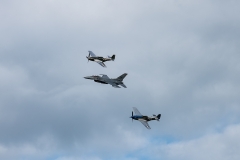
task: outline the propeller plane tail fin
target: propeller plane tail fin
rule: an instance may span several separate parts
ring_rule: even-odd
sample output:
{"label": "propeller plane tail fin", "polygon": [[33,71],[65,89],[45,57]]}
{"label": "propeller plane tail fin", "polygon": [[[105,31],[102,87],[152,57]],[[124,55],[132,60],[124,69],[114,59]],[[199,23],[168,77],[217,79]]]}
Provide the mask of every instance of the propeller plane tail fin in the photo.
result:
{"label": "propeller plane tail fin", "polygon": [[113,62],[115,59],[115,55],[112,55],[112,57],[110,56],[107,57],[110,58]]}
{"label": "propeller plane tail fin", "polygon": [[115,55],[114,55],[111,57],[112,61],[116,60],[115,59]]}
{"label": "propeller plane tail fin", "polygon": [[157,118],[158,122],[161,117],[161,114],[158,114],[157,116],[158,120]]}

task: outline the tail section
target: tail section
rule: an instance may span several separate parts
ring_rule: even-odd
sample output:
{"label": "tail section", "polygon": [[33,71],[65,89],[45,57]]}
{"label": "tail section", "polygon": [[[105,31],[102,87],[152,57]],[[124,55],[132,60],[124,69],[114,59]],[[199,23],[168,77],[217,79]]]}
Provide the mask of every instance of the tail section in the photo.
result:
{"label": "tail section", "polygon": [[92,51],[89,51],[89,55],[85,57],[89,60],[88,61],[89,63],[90,53]]}
{"label": "tail section", "polygon": [[125,73],[123,74],[117,78],[116,79],[120,81],[124,81],[123,80],[127,75],[127,73]]}
{"label": "tail section", "polygon": [[113,62],[115,59],[115,55],[112,55],[112,57],[108,56],[108,58],[110,58]]}
{"label": "tail section", "polygon": [[116,60],[115,59],[115,55],[114,55],[111,57],[112,61]]}
{"label": "tail section", "polygon": [[161,114],[158,114],[157,116],[158,120],[157,118],[158,122],[161,117]]}

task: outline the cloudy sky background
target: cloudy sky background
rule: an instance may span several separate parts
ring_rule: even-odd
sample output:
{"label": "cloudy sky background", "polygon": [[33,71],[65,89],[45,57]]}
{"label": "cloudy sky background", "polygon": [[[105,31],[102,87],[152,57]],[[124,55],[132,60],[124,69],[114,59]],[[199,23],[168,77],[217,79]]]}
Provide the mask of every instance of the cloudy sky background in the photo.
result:
{"label": "cloudy sky background", "polygon": [[[240,19],[239,14],[240,2],[236,0],[199,0],[195,1],[185,0],[168,0],[154,1],[134,0],[126,1],[98,0],[71,0],[67,1],[59,0],[46,0],[38,1],[24,0],[20,1],[14,0],[10,1],[0,0],[0,141],[0,159],[9,160],[26,160],[30,159],[41,160],[121,160],[176,160],[210,160],[214,159],[223,160],[229,159],[234,160],[240,159],[240,48]],[[113,79],[124,73],[129,73],[124,82],[128,88],[117,89],[107,85],[99,84],[82,77],[91,75],[106,74]],[[152,129],[148,130],[139,122],[130,120],[132,107],[137,107],[142,114],[150,115],[162,113],[161,122],[153,121],[149,123]],[[95,54],[104,56],[116,54],[116,60],[112,62],[106,62],[107,68],[103,68],[98,64],[91,62],[87,63],[88,50],[92,50]]]}

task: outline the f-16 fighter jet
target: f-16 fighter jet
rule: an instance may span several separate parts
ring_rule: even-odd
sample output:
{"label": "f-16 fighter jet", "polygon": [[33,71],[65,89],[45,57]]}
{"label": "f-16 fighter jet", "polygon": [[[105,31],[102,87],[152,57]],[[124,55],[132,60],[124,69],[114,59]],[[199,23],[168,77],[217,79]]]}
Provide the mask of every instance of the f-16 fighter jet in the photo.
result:
{"label": "f-16 fighter jet", "polygon": [[123,74],[117,78],[113,79],[112,78],[110,79],[107,75],[101,74],[99,74],[103,76],[102,77],[98,76],[88,76],[83,78],[93,80],[96,82],[104,84],[108,84],[112,85],[112,87],[118,88],[122,88],[117,85],[119,85],[125,88],[127,88],[122,81],[123,81],[123,80],[127,75],[127,73],[125,73]]}
{"label": "f-16 fighter jet", "polygon": [[106,65],[102,62],[109,61],[114,61],[115,59],[115,55],[111,56],[113,57],[108,56],[108,58],[104,58],[99,56],[96,56],[92,51],[88,51],[89,53],[88,58],[86,55],[86,57],[88,60],[89,62],[89,60],[92,61],[96,62],[102,66],[102,67],[106,67]]}
{"label": "f-16 fighter jet", "polygon": [[132,111],[132,116],[129,118],[133,118],[132,119],[140,121],[147,129],[151,129],[147,122],[153,120],[157,120],[158,122],[161,117],[161,114],[158,114],[157,116],[153,114],[153,115],[152,117],[144,116],[140,113],[136,107],[133,107],[133,109],[135,113],[135,114],[134,116]]}

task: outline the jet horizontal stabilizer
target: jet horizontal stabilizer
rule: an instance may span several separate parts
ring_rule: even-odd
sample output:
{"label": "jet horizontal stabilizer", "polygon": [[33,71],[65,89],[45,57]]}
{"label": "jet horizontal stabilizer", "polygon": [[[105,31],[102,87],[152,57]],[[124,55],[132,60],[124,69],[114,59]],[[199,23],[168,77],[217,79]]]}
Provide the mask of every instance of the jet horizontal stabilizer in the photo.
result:
{"label": "jet horizontal stabilizer", "polygon": [[125,88],[127,88],[125,84],[118,84]]}
{"label": "jet horizontal stabilizer", "polygon": [[112,87],[117,88],[122,88],[116,85],[112,85]]}

